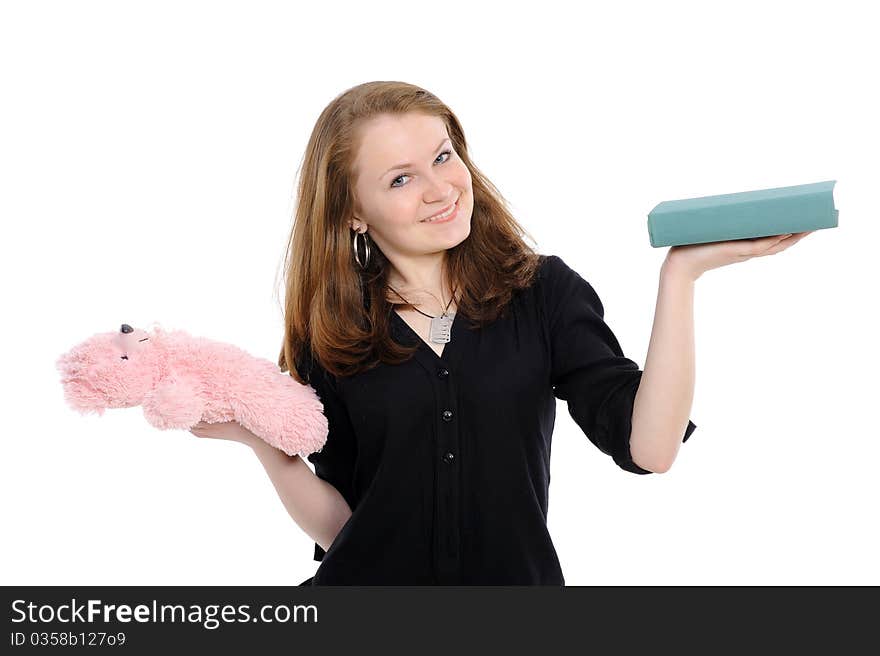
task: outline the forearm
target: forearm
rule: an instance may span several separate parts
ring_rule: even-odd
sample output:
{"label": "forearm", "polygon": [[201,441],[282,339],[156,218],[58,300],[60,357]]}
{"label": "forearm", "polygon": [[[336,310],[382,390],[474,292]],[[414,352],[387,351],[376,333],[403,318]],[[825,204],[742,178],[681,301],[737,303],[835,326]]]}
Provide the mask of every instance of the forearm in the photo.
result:
{"label": "forearm", "polygon": [[693,306],[695,280],[676,270],[667,262],[662,266],[652,332],[642,376],[634,403],[630,444],[633,459],[640,467],[662,473],[670,468],[677,455],[690,417],[695,383],[695,362]]}
{"label": "forearm", "polygon": [[295,522],[317,543],[326,551],[352,512],[344,498],[335,487],[316,476],[305,461],[299,456],[290,456],[259,439],[246,442],[253,450],[264,467],[286,509]]}

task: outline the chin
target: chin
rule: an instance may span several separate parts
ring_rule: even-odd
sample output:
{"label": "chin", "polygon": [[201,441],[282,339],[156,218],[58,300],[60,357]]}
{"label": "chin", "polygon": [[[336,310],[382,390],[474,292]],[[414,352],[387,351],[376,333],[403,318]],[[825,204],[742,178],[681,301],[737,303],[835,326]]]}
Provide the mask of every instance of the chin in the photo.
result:
{"label": "chin", "polygon": [[467,221],[464,227],[460,233],[457,233],[450,238],[451,243],[446,248],[451,248],[465,241],[469,237],[470,233],[470,221]]}

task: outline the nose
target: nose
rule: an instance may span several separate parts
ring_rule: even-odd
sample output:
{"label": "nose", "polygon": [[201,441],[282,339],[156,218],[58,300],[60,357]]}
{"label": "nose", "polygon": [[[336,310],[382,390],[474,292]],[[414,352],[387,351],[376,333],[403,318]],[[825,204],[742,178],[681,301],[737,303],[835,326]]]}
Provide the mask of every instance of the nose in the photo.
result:
{"label": "nose", "polygon": [[430,198],[434,200],[443,200],[447,204],[455,200],[458,193],[456,186],[452,181],[448,180],[448,173],[438,171],[430,177],[427,186],[426,198]]}
{"label": "nose", "polygon": [[121,327],[121,333],[125,333],[125,334],[133,332],[133,328],[130,325],[126,324],[122,324]]}

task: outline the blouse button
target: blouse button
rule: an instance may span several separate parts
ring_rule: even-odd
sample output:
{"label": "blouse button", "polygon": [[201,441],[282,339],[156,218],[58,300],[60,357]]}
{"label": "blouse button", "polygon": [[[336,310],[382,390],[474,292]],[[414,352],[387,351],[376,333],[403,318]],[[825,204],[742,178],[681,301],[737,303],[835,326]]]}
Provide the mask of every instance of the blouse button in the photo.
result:
{"label": "blouse button", "polygon": [[450,452],[448,452],[444,454],[443,459],[445,462],[450,463],[454,460],[454,454]]}
{"label": "blouse button", "polygon": [[443,411],[442,416],[443,420],[448,422],[452,420],[453,414],[451,410],[447,410]]}
{"label": "blouse button", "polygon": [[449,374],[449,371],[445,368],[440,368],[437,373],[438,377],[442,378],[446,378]]}

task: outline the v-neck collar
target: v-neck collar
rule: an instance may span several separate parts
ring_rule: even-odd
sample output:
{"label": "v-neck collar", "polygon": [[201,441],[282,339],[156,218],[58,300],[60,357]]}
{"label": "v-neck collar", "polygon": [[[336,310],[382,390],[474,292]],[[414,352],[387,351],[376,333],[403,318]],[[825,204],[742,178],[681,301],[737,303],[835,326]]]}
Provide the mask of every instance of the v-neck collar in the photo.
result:
{"label": "v-neck collar", "polygon": [[449,367],[457,364],[465,329],[460,323],[463,319],[461,311],[456,310],[450,330],[451,338],[444,346],[442,355],[438,355],[436,351],[392,308],[393,319],[404,333],[409,336],[410,340],[417,340],[418,346],[416,355],[425,365],[434,365],[441,363]]}

